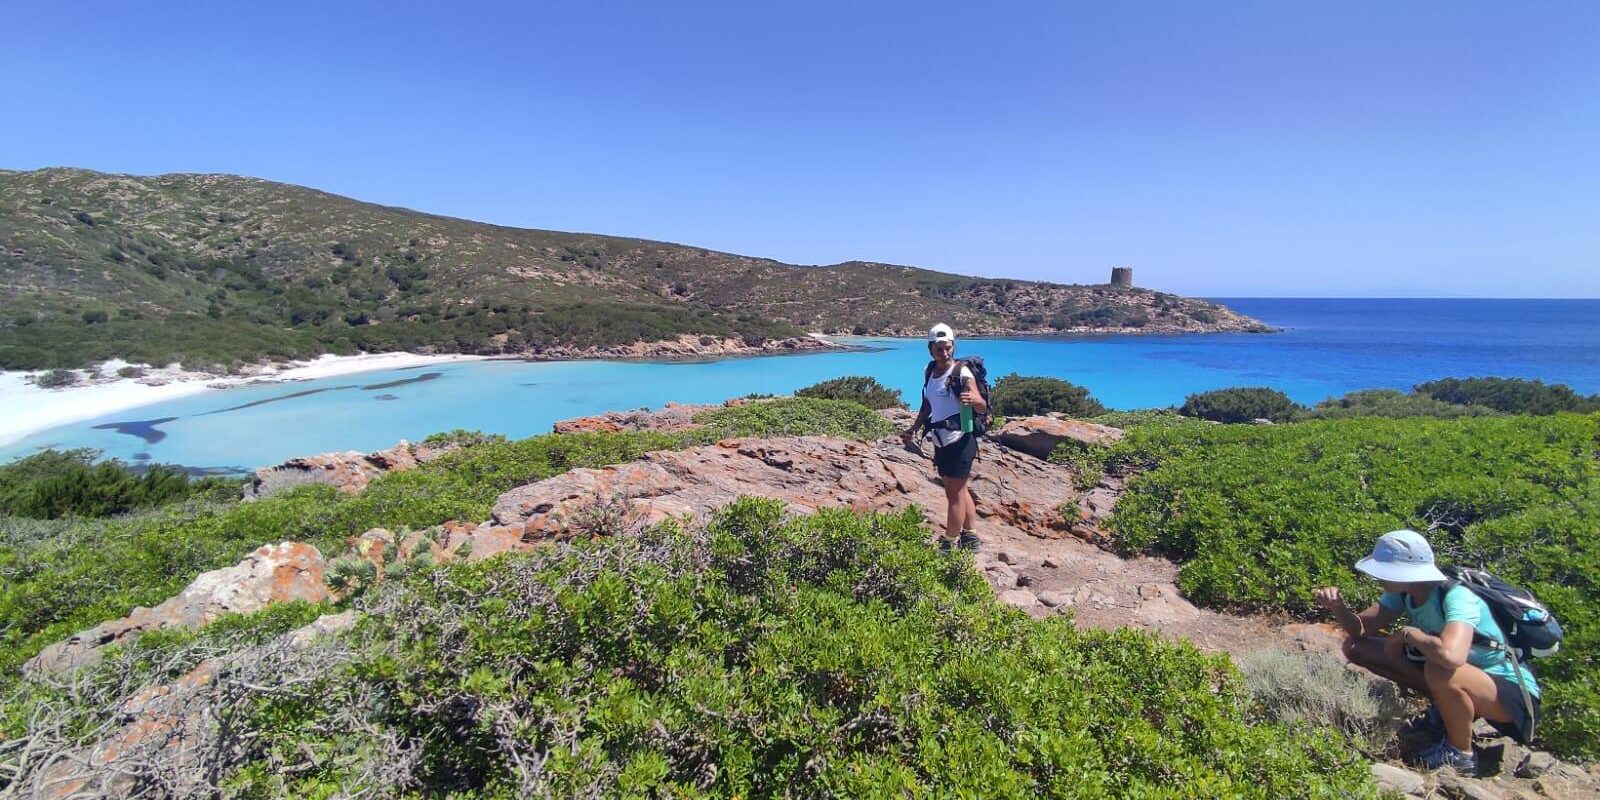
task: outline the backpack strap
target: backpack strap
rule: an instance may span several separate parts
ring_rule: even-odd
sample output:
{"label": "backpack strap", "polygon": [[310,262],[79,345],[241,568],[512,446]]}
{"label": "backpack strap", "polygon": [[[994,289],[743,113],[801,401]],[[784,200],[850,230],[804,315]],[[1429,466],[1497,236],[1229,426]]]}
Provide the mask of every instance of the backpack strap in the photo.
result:
{"label": "backpack strap", "polygon": [[[1520,743],[1527,744],[1533,739],[1537,716],[1531,693],[1527,687],[1524,668],[1521,664],[1515,647],[1510,645],[1509,641],[1503,642],[1485,635],[1474,627],[1472,644],[1479,645],[1505,653],[1511,660],[1518,688],[1522,697],[1527,719],[1527,740]],[[1460,581],[1452,579],[1444,582],[1436,593],[1440,607],[1440,618],[1445,619],[1443,604],[1445,597],[1449,591],[1462,585]],[[1464,587],[1476,597],[1479,597],[1470,585]],[[1509,637],[1510,633],[1502,628],[1502,635]],[[1498,618],[1495,625],[1500,625]]]}

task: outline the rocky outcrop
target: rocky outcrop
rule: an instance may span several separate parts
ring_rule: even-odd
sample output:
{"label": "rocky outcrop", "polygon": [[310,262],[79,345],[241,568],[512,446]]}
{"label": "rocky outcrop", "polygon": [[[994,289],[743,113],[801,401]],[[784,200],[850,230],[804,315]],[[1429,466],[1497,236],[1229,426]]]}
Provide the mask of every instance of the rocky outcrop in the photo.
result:
{"label": "rocky outcrop", "polygon": [[1068,418],[1058,415],[1045,415],[1007,420],[995,434],[1001,444],[1045,460],[1055,448],[1064,442],[1069,442],[1082,447],[1109,447],[1121,439],[1124,433],[1121,429]]}
{"label": "rocky outcrop", "polygon": [[[286,654],[291,658],[312,648],[319,638],[350,629],[357,619],[354,610],[324,616],[266,646],[248,648],[207,660],[171,682],[145,688],[123,700],[114,717],[121,725],[89,747],[48,755],[44,765],[21,764],[26,780],[11,787],[20,796],[39,798],[104,798],[142,796],[208,796],[212,777],[199,767],[229,748],[225,726],[216,725],[215,716],[219,707],[248,695],[228,688],[230,683],[263,683],[282,678],[273,668]],[[140,794],[132,775],[138,773],[166,775],[168,783],[159,794]]]}
{"label": "rocky outcrop", "polygon": [[201,574],[179,594],[152,608],[136,608],[125,618],[107,622],[45,648],[24,667],[30,671],[62,672],[98,660],[102,648],[148,630],[172,628],[198,628],[226,614],[256,612],[274,603],[295,600],[321,602],[332,598],[324,582],[325,566],[321,553],[309,544],[286,542],[259,548],[235,566]]}
{"label": "rocky outcrop", "polygon": [[[621,498],[651,521],[688,515],[698,518],[744,494],[781,499],[793,513],[808,513],[825,506],[842,506],[864,511],[894,511],[915,503],[922,507],[930,525],[942,528],[946,500],[926,456],[903,448],[896,439],[868,443],[823,437],[772,438],[738,438],[688,450],[651,452],[633,463],[596,469],[580,469],[502,494],[493,509],[493,525],[520,528],[526,542],[565,536],[574,514],[597,498]],[[1024,535],[1056,539],[1069,534],[1058,507],[1075,495],[1070,471],[1002,448],[986,448],[979,458],[971,485],[981,523],[1007,526]]]}
{"label": "rocky outcrop", "polygon": [[739,337],[718,337],[702,335],[684,334],[675,339],[603,347],[539,346],[530,352],[517,354],[531,360],[542,361],[604,359],[694,359],[838,349],[842,346],[822,338],[809,336],[762,340],[752,344]]}
{"label": "rocky outcrop", "polygon": [[258,469],[244,492],[245,499],[257,499],[291,488],[313,483],[327,484],[349,494],[360,492],[372,479],[389,472],[408,470],[456,449],[456,445],[433,446],[421,444],[412,444],[403,440],[392,448],[365,454],[354,451],[322,454],[292,459],[276,466]]}
{"label": "rocky outcrop", "polygon": [[[668,403],[664,408],[653,412],[647,409],[632,411],[608,412],[598,415],[562,420],[553,424],[553,432],[559,434],[593,432],[641,431],[655,431],[674,432],[703,427],[692,420],[696,414],[722,407],[707,405],[683,405]],[[745,401],[729,401],[726,405],[741,405]]]}

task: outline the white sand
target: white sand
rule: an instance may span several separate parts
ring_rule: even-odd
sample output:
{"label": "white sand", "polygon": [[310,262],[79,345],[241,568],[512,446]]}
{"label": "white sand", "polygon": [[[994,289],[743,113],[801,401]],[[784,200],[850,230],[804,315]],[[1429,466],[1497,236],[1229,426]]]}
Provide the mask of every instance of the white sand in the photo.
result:
{"label": "white sand", "polygon": [[278,382],[314,379],[356,373],[458,361],[482,360],[487,356],[453,355],[423,355],[404,352],[347,356],[325,355],[314,360],[253,368],[248,376],[228,377],[184,371],[177,364],[162,368],[147,368],[144,378],[117,378],[117,370],[130,364],[113,359],[93,370],[79,370],[80,383],[60,389],[43,389],[29,380],[39,372],[0,372],[0,445],[8,444],[38,431],[123,410],[211,390],[259,382]]}

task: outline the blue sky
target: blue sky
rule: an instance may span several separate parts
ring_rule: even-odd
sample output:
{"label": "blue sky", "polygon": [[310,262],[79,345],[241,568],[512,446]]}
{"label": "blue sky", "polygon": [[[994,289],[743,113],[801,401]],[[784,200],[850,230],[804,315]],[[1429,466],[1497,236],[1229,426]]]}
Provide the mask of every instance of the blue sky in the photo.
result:
{"label": "blue sky", "polygon": [[1600,297],[1600,4],[1592,2],[1090,2],[1056,3],[765,2],[361,3],[181,3],[146,1],[13,4],[0,57],[0,168],[70,165],[127,173],[227,172],[292,182],[367,200],[509,225],[657,238],[811,265],[859,258],[983,275],[1100,283],[1114,264],[1134,265],[1138,284],[1194,295]]}

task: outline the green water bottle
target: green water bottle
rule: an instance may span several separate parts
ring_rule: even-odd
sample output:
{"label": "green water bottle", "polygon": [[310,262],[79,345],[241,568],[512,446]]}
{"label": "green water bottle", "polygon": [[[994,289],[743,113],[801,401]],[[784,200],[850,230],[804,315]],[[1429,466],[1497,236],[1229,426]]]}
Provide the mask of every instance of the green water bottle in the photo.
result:
{"label": "green water bottle", "polygon": [[972,433],[974,429],[973,418],[974,411],[972,406],[967,404],[960,405],[960,421],[961,431],[965,434]]}

